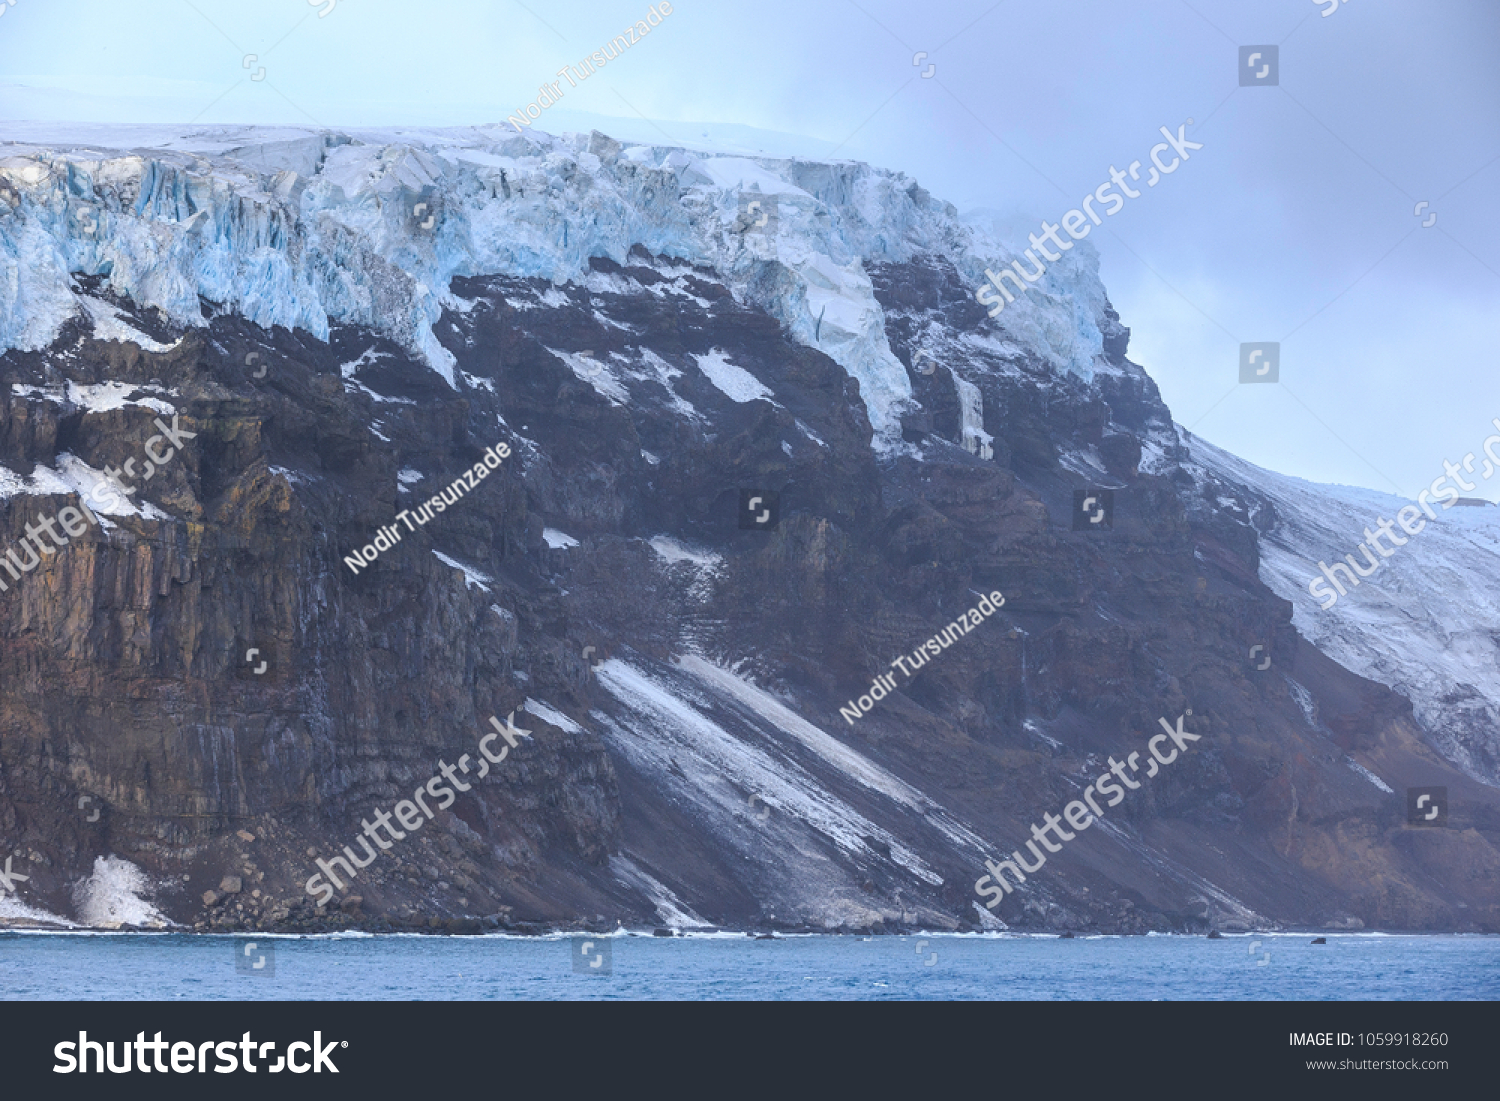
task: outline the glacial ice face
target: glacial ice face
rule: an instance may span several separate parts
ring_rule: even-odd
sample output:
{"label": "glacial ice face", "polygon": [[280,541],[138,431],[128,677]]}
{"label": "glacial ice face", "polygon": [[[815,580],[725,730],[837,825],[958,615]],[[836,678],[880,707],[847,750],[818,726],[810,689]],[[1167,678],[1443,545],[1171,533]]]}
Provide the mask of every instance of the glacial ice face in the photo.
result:
{"label": "glacial ice face", "polygon": [[961,442],[965,449],[985,460],[993,458],[992,436],[983,429],[983,416],[982,395],[978,387],[954,374],[953,379],[959,399],[961,414]]}
{"label": "glacial ice face", "polygon": [[986,272],[1019,263],[1024,272],[1034,273],[1037,262],[1046,269],[1036,283],[1020,280],[1030,288],[1006,304],[997,319],[1013,340],[1037,353],[1056,369],[1068,370],[1089,381],[1093,375],[1095,360],[1103,354],[1103,320],[1108,297],[1099,276],[1099,255],[1092,241],[1061,239],[1072,245],[1051,262],[1026,257],[1026,232],[1040,229],[1040,219],[1016,231],[1016,219],[1000,220],[985,212],[971,212],[962,220],[970,235],[972,259],[982,258],[986,261],[971,268],[956,259],[955,263],[970,277],[975,288],[990,281]]}
{"label": "glacial ice face", "polygon": [[[909,376],[886,342],[883,314],[863,266],[932,252],[948,256],[975,290],[985,281],[984,269],[1016,258],[995,235],[967,224],[903,175],[865,165],[693,153],[665,146],[621,144],[600,134],[555,136],[506,126],[449,130],[316,132],[282,128],[215,128],[190,132],[126,127],[63,130],[39,124],[18,128],[30,144],[12,143],[0,163],[0,348],[36,349],[52,342],[64,322],[84,311],[98,325],[109,320],[77,293],[71,273],[107,276],[110,288],[189,326],[203,324],[200,296],[263,326],[299,327],[325,339],[333,322],[364,325],[400,341],[456,387],[454,359],[432,334],[456,275],[498,274],[585,283],[594,255],[624,263],[632,245],[717,269],[737,296],[776,316],[792,339],[824,351],[859,381],[882,452],[900,446],[899,414],[912,398]],[[1082,242],[1007,310],[1001,322],[1014,339],[1055,369],[1089,377],[1101,349],[1104,294],[1093,249]],[[759,199],[758,216],[774,203],[774,236],[759,232],[742,204]]]}

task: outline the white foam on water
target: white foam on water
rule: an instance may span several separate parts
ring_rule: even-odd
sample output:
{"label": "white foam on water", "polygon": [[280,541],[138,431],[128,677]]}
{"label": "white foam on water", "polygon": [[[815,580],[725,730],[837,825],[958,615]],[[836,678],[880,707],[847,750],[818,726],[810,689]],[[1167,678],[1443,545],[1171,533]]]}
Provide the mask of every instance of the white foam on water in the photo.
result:
{"label": "white foam on water", "polygon": [[114,928],[125,924],[146,927],[165,928],[174,925],[145,897],[154,892],[155,886],[140,868],[127,860],[112,855],[96,858],[92,875],[76,884],[73,890],[73,901],[78,919],[86,925],[102,928]]}
{"label": "white foam on water", "polygon": [[0,928],[29,925],[54,925],[70,928],[76,928],[76,924],[66,919],[28,905],[15,896],[5,893],[0,893]]}

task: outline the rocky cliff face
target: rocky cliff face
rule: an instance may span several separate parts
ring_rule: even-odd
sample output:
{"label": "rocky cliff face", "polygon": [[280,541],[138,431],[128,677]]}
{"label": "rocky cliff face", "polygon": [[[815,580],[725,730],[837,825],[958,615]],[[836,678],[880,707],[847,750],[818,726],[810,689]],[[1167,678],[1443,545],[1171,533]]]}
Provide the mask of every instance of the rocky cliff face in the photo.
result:
{"label": "rocky cliff face", "polygon": [[[0,899],[0,919],[287,929],[649,924],[845,929],[1042,927],[1126,931],[1303,925],[1437,929],[1500,929],[1500,794],[1457,765],[1403,696],[1352,673],[1307,641],[1260,568],[1286,501],[1176,429],[1081,245],[996,319],[973,298],[984,268],[1009,255],[909,181],[862,166],[748,160],[545,135],[265,135],[197,134],[123,154],[40,142],[3,160],[0,555],[80,501],[96,518],[0,591],[0,847],[27,878]],[[1182,717],[1199,739],[1070,842],[991,909],[975,883],[1087,788]],[[907,677],[891,666],[996,590],[1005,604]],[[1408,827],[1405,788],[1447,786],[1447,826]],[[1074,530],[1075,491],[1112,491],[1111,525]],[[109,469],[135,492],[96,492]],[[859,706],[883,674],[895,689]],[[165,426],[180,444],[159,464]]]}

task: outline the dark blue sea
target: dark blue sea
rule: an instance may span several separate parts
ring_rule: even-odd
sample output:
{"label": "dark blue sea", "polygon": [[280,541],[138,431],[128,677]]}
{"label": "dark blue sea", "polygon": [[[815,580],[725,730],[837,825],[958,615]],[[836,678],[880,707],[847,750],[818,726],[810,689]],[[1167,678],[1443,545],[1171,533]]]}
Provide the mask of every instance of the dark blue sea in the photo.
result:
{"label": "dark blue sea", "polygon": [[449,1000],[669,999],[858,1000],[1016,999],[1035,1000],[1500,1000],[1500,936],[1327,935],[1326,945],[1312,945],[1313,934],[1260,934],[1219,939],[1180,936],[1076,937],[1031,935],[793,936],[766,941],[725,933],[659,938],[644,935],[517,937],[365,935],[238,937],[160,934],[0,933],[0,996],[7,1000]]}

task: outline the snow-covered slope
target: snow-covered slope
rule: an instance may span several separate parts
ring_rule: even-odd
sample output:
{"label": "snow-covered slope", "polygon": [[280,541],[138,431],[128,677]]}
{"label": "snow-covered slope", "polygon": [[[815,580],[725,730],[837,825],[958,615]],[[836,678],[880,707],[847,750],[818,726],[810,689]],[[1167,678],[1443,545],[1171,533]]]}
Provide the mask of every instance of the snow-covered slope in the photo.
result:
{"label": "snow-covered slope", "polygon": [[[1199,470],[1242,488],[1237,505],[1261,531],[1261,579],[1295,607],[1293,623],[1306,638],[1347,668],[1405,694],[1436,749],[1474,778],[1500,787],[1500,508],[1432,505],[1437,516],[1420,531],[1400,547],[1381,540],[1391,553],[1370,576],[1361,579],[1330,607],[1309,592],[1309,583],[1324,576],[1319,563],[1344,562],[1351,553],[1364,571],[1370,566],[1358,546],[1383,518],[1393,522],[1410,501],[1367,489],[1314,484],[1259,468],[1192,436],[1189,440]],[[1257,495],[1274,506],[1274,523],[1258,505]]]}
{"label": "snow-covered slope", "polygon": [[[768,310],[798,342],[819,347],[858,380],[882,451],[900,446],[899,414],[911,397],[910,377],[892,351],[864,263],[906,260],[920,251],[945,254],[976,289],[986,268],[1015,258],[986,228],[969,226],[905,176],[859,164],[717,155],[654,145],[625,145],[602,135],[518,134],[509,126],[447,130],[323,131],[234,127],[188,129],[18,124],[0,149],[0,348],[42,348],[85,306],[72,275],[107,275],[110,289],[183,324],[203,324],[203,299],[266,326],[300,327],[323,339],[333,321],[366,325],[418,352],[452,385],[454,362],[432,333],[456,275],[499,274],[582,283],[594,255],[622,262],[632,245],[715,268],[738,297]],[[1104,296],[1094,251],[1085,241],[1006,311],[1007,327],[1056,369],[1090,377],[1100,352]]]}

